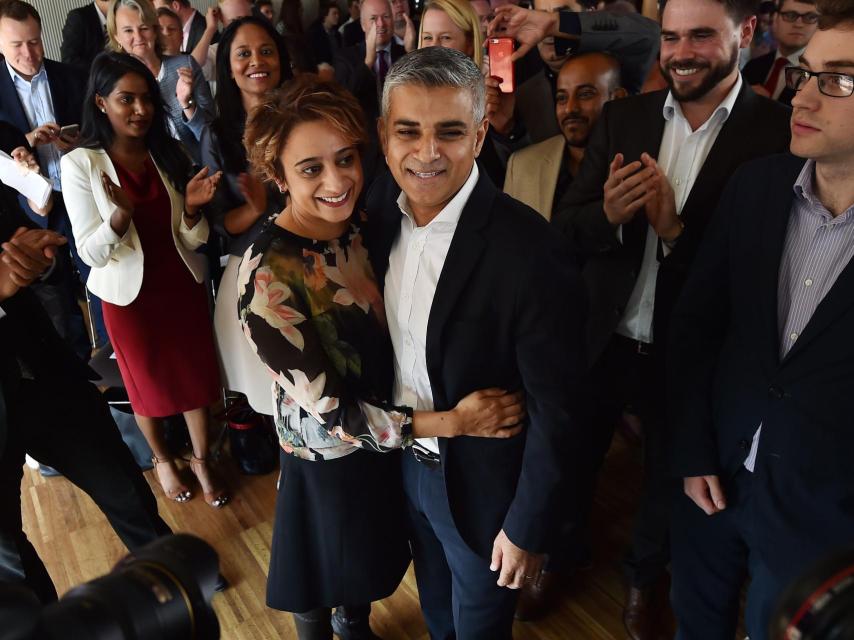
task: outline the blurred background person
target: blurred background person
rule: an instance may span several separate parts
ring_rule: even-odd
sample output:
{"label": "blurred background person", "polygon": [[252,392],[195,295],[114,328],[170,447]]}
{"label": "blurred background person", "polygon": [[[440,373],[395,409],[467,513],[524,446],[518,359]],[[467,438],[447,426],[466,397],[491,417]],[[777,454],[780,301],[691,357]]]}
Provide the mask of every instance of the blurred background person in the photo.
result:
{"label": "blurred background person", "polygon": [[205,261],[196,251],[207,240],[209,227],[199,208],[210,201],[220,174],[208,175],[207,168],[194,175],[188,156],[168,134],[161,92],[153,75],[138,58],[110,51],[95,58],[83,108],[83,145],[63,157],[63,183],[74,234],[82,259],[92,267],[87,284],[102,299],[107,330],[135,418],[153,453],[152,462],[165,495],[178,503],[190,500],[191,492],[181,479],[163,437],[161,417],[184,414],[193,448],[190,468],[199,481],[207,504],[219,508],[229,500],[208,466],[209,406],[219,399],[221,391],[205,286]]}
{"label": "blurred background person", "polygon": [[748,62],[742,72],[746,81],[751,84],[755,92],[779,101],[790,107],[794,91],[786,86],[784,71],[787,66],[798,66],[802,55],[809,41],[816,31],[819,17],[814,1],[810,0],[778,0],[772,23],[772,32],[777,45],[775,49]]}
{"label": "blurred background person", "polygon": [[313,54],[315,64],[326,64],[332,66],[335,55],[342,47],[342,37],[338,30],[340,11],[338,5],[333,2],[326,2],[319,6],[317,19],[310,25],[306,33],[307,40]]}
{"label": "blurred background person", "polygon": [[262,17],[269,21],[271,24],[275,24],[274,17],[274,8],[272,0],[255,0],[253,7],[253,15]]}
{"label": "blurred background person", "polygon": [[359,43],[364,40],[365,35],[360,22],[360,12],[361,0],[348,0],[347,4],[349,16],[347,21],[338,29],[342,36],[342,45],[348,47]]}
{"label": "blurred background person", "polygon": [[96,55],[104,50],[107,41],[106,18],[111,0],[95,0],[85,6],[73,9],[68,12],[62,31],[62,38],[60,50],[60,58],[63,63],[78,67],[81,71],[88,72],[92,61]]}
{"label": "blurred background person", "polygon": [[288,55],[281,37],[269,22],[262,18],[246,17],[235,21],[223,32],[217,56],[217,90],[216,101],[219,115],[203,134],[201,143],[203,164],[213,172],[222,171],[223,177],[206,212],[211,225],[224,241],[224,250],[229,257],[221,279],[214,314],[215,337],[223,373],[225,388],[245,394],[253,410],[269,416],[273,414],[269,374],[247,343],[235,312],[237,304],[237,269],[240,259],[257,236],[270,214],[281,211],[285,198],[273,185],[261,183],[249,170],[243,138],[247,114],[262,101],[266,93],[292,78]]}
{"label": "blurred background person", "polygon": [[189,0],[154,0],[154,4],[155,8],[167,8],[177,15],[180,20],[182,37],[181,46],[179,51],[185,53],[192,53],[204,33],[206,26],[205,16],[194,8]]}
{"label": "blurred background person", "polygon": [[172,56],[179,55],[181,51],[183,36],[180,19],[171,9],[164,7],[160,7],[156,10],[158,21],[158,36],[161,49],[164,55]]}

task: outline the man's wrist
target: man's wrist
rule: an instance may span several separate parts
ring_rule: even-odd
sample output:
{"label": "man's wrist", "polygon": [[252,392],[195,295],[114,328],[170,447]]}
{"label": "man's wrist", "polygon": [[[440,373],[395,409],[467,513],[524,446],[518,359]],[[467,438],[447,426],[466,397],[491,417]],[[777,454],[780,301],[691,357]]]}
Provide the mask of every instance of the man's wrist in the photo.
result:
{"label": "man's wrist", "polygon": [[660,236],[663,243],[670,248],[672,248],[682,235],[684,233],[685,225],[681,220],[677,220],[677,222],[667,234]]}

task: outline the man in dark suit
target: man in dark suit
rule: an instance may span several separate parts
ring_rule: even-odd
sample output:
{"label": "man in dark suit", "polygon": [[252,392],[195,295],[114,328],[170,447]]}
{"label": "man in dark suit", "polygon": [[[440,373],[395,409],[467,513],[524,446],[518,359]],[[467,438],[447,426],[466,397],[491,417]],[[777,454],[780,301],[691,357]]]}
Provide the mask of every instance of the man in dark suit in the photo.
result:
{"label": "man in dark suit", "polygon": [[349,47],[364,41],[365,37],[365,33],[361,26],[360,15],[360,0],[348,0],[347,5],[350,16],[348,20],[340,27],[339,31],[342,37],[342,43],[344,47]]}
{"label": "man in dark suit", "polygon": [[777,50],[753,59],[746,64],[743,70],[744,80],[752,85],[755,91],[790,106],[794,92],[786,86],[784,75],[785,66],[798,66],[800,57],[815,31],[819,15],[815,9],[814,0],[778,0],[772,21],[772,32],[777,43]]}
{"label": "man in dark suit", "polygon": [[[54,231],[36,228],[20,209],[14,192],[0,183],[0,238],[3,242],[0,257],[0,393],[3,399],[0,415],[0,581],[27,584],[44,603],[56,599],[56,593],[47,571],[23,531],[19,496],[25,452],[56,469],[89,494],[106,515],[117,534],[130,549],[138,548],[171,531],[158,514],[155,498],[122,439],[101,394],[89,380],[98,377],[61,340],[29,286],[48,272],[48,279],[56,276],[51,264],[65,238]],[[7,147],[20,134],[7,124],[0,124],[0,146]]]}
{"label": "man in dark suit", "polygon": [[[190,0],[155,0],[154,4],[157,9],[162,6],[169,8],[178,16],[182,24],[183,36],[181,52],[192,53],[204,34],[207,26],[205,16],[192,7]],[[212,42],[217,42],[219,38],[218,31],[214,36]]]}
{"label": "man in dark suit", "polygon": [[93,2],[82,7],[69,11],[62,31],[61,54],[61,61],[66,64],[75,66],[87,74],[96,55],[104,50],[106,41],[106,18],[110,4],[109,0],[94,0]]}
{"label": "man in dark suit", "polygon": [[318,18],[307,29],[306,36],[310,49],[314,55],[314,59],[317,64],[324,63],[333,66],[334,56],[342,45],[342,39],[337,27],[340,15],[340,10],[336,3],[328,3],[320,6]]}
{"label": "man in dark suit", "polygon": [[[0,67],[0,119],[10,123],[25,134],[29,146],[34,149],[43,175],[53,180],[54,206],[46,219],[28,210],[25,202],[20,203],[35,224],[58,232],[69,240],[69,247],[60,249],[60,270],[66,274],[55,287],[41,284],[37,287],[38,293],[61,335],[70,341],[80,356],[87,359],[91,347],[76,303],[69,249],[84,283],[90,268],[77,258],[69,221],[61,193],[60,157],[72,148],[79,139],[79,134],[61,134],[61,126],[80,124],[87,75],[75,67],[46,59],[42,43],[40,17],[32,6],[20,0],[4,0],[0,5],[0,51],[5,57],[5,64]],[[93,299],[93,319],[102,340],[106,338],[100,313],[100,301]]]}
{"label": "man in dark suit", "polygon": [[583,163],[569,190],[563,208],[555,213],[555,224],[564,230],[585,258],[583,273],[592,300],[587,337],[596,403],[597,467],[608,449],[615,424],[623,408],[630,403],[643,420],[645,479],[631,547],[625,562],[628,586],[624,620],[630,639],[655,638],[667,601],[668,525],[672,481],[666,471],[667,438],[664,428],[664,347],[672,309],[724,184],[736,168],[751,158],[785,150],[789,141],[788,108],[755,94],[741,78],[737,67],[738,49],[749,44],[755,22],[751,0],[724,3],[719,0],[670,0],[663,8],[660,66],[669,89],[607,103],[588,143]]}
{"label": "man in dark suit", "polygon": [[471,390],[489,387],[526,390],[528,419],[522,434],[503,440],[465,438],[420,440],[404,457],[403,482],[413,529],[412,544],[420,601],[432,638],[509,640],[518,587],[536,575],[562,515],[561,501],[576,488],[562,481],[586,454],[587,433],[579,412],[581,379],[584,374],[583,333],[585,295],[563,241],[535,211],[499,192],[474,163],[486,133],[485,90],[480,72],[469,57],[455,50],[433,47],[413,51],[395,65],[386,82],[380,136],[396,186],[375,183],[367,203],[378,229],[372,253],[378,278],[384,283],[386,312],[395,353],[395,400],[418,408],[449,407]]}
{"label": "man in dark suit", "polygon": [[392,9],[389,0],[363,0],[360,10],[361,25],[366,35],[365,41],[353,46],[342,49],[334,58],[335,79],[355,96],[364,110],[370,135],[375,136],[375,122],[379,115],[379,99],[385,77],[391,67],[405,52],[404,48],[393,41]]}
{"label": "man in dark suit", "polygon": [[854,50],[854,9],[850,3],[818,0],[819,29],[806,48],[799,70],[790,75],[793,100],[791,153],[757,160],[742,168],[729,182],[673,315],[668,383],[673,433],[672,458],[676,474],[684,479],[684,495],[678,495],[673,514],[673,601],[682,639],[701,640],[733,637],[737,628],[741,590],[747,573],[751,578],[743,621],[751,640],[767,640],[770,618],[783,590],[819,559],[854,540],[854,445],[850,396],[854,378],[854,182],[850,179],[854,168],[854,61],[846,54]]}

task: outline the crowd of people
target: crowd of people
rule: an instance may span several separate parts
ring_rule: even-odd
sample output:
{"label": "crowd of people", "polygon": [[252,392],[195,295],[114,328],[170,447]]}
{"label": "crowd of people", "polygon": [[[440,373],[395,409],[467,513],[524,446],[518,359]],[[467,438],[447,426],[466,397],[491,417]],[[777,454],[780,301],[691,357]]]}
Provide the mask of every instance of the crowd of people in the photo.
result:
{"label": "crowd of people", "polygon": [[[163,419],[183,414],[190,440],[189,468],[209,506],[224,509],[232,496],[211,461],[210,414],[226,389],[276,426],[281,464],[267,587],[267,606],[292,613],[300,639],[371,638],[371,603],[394,593],[411,561],[430,638],[511,639],[513,622],[546,615],[567,576],[590,562],[590,514],[602,464],[617,429],[644,443],[641,497],[625,559],[624,629],[630,639],[732,640],[742,617],[751,640],[769,638],[769,621],[783,591],[817,559],[854,540],[854,446],[846,394],[854,380],[854,312],[854,3],[850,0],[662,0],[653,19],[629,1],[533,0],[533,8],[486,0],[427,0],[417,14],[406,0],[356,0],[322,4],[306,29],[299,0],[222,0],[203,15],[187,0],[97,0],[67,14],[59,62],[45,58],[40,15],[25,0],[0,0],[0,149],[24,172],[40,173],[53,187],[43,203],[0,183],[0,581],[26,583],[45,603],[57,597],[49,576],[22,528],[19,490],[26,453],[89,492],[130,550],[168,532],[151,491],[119,434],[88,363],[93,349],[111,348],[163,493],[180,504],[194,496],[164,436]],[[512,39],[511,65],[489,54]],[[77,297],[84,286],[90,304],[88,330]]]}

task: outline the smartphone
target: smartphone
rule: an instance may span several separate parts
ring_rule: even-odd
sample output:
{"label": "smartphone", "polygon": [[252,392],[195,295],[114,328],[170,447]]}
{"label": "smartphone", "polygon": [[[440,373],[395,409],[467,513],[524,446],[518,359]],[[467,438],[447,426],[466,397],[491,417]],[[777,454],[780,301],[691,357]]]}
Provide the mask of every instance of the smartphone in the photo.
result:
{"label": "smartphone", "polygon": [[500,90],[504,93],[511,93],[515,91],[514,74],[514,66],[511,58],[514,48],[514,42],[512,38],[501,38],[488,38],[488,51],[490,75],[501,78]]}
{"label": "smartphone", "polygon": [[77,124],[62,126],[59,133],[59,138],[68,139],[73,138],[77,136],[79,132],[79,125]]}

